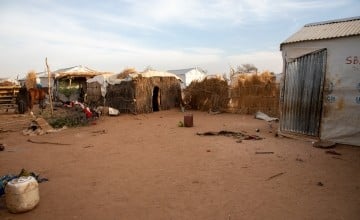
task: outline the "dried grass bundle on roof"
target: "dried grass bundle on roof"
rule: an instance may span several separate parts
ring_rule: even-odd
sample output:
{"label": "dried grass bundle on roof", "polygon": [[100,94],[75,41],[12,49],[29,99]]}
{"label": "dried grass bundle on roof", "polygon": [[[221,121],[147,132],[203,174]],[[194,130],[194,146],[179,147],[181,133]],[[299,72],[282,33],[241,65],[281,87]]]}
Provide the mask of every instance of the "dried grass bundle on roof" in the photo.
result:
{"label": "dried grass bundle on roof", "polygon": [[120,79],[124,79],[126,78],[131,74],[137,73],[136,69],[134,68],[128,68],[124,69],[120,74],[118,74],[117,78]]}
{"label": "dried grass bundle on roof", "polygon": [[28,90],[32,88],[36,88],[36,76],[37,78],[36,72],[32,70],[33,71],[29,71],[27,74],[25,82],[25,85]]}
{"label": "dried grass bundle on roof", "polygon": [[272,74],[267,71],[260,74],[243,74],[239,75],[237,79],[237,83],[231,88],[231,100],[230,105],[231,111],[239,113],[250,114],[260,111],[273,116],[279,116],[279,86],[276,82],[276,77]]}
{"label": "dried grass bundle on roof", "polygon": [[193,109],[205,111],[211,110],[214,111],[222,111],[226,109],[228,104],[229,99],[228,94],[229,96],[229,87],[226,81],[216,78],[212,78],[208,79],[206,78],[202,81],[194,81],[186,88],[184,92],[185,96],[185,103]]}

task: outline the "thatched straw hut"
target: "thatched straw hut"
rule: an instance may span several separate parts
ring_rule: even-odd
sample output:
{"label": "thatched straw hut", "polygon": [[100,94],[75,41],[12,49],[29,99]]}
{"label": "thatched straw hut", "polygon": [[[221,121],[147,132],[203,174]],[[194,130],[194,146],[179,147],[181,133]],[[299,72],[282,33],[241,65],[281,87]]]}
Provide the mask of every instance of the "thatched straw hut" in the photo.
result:
{"label": "thatched straw hut", "polygon": [[[117,109],[121,112],[142,113],[147,113],[162,110],[166,110],[180,105],[181,97],[180,78],[173,74],[166,72],[152,71],[148,71],[140,73],[132,71],[133,72],[124,74],[124,71],[120,74],[107,77],[101,77],[99,76],[87,81],[88,86],[96,81],[99,89],[93,90],[93,94],[87,96],[87,101],[93,104],[100,104],[102,101],[105,106],[113,107]],[[101,93],[102,98],[98,98]]]}

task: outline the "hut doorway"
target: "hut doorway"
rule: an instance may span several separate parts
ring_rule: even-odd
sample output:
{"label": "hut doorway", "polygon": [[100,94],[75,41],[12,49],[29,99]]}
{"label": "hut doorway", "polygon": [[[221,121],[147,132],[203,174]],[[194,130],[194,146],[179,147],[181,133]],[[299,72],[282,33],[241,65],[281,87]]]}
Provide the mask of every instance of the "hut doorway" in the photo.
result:
{"label": "hut doorway", "polygon": [[153,110],[154,112],[159,111],[160,99],[160,90],[158,86],[155,86],[153,90],[152,102]]}

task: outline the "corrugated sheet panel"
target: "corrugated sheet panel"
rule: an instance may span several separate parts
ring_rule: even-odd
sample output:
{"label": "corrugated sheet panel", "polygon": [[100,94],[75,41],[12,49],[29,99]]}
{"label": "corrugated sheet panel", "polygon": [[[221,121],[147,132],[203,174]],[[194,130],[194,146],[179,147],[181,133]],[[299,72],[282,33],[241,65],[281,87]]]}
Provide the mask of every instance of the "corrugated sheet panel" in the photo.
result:
{"label": "corrugated sheet panel", "polygon": [[291,62],[287,62],[285,77],[282,106],[282,112],[280,120],[280,130],[283,131],[319,137],[319,129],[321,116],[322,102],[322,96],[323,82],[325,73],[326,61],[326,48],[301,57]]}
{"label": "corrugated sheet panel", "polygon": [[335,38],[351,36],[360,35],[360,17],[356,17],[352,18],[318,23],[314,23],[306,25],[297,32],[291,36],[283,42],[281,44],[280,49],[282,45],[292,43],[304,41],[317,40]]}

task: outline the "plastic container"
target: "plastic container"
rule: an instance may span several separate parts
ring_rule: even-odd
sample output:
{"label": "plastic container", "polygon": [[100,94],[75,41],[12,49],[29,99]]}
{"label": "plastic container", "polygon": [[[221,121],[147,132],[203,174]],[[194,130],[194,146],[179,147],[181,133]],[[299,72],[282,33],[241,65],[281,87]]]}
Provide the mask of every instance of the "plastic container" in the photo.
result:
{"label": "plastic container", "polygon": [[7,183],[5,190],[5,199],[6,205],[9,211],[13,213],[17,213],[24,212],[31,210],[38,204],[40,199],[39,196],[39,192],[38,183],[35,178],[31,176],[21,177],[14,179]]}
{"label": "plastic container", "polygon": [[193,127],[193,115],[191,114],[186,114],[188,115],[184,115],[184,127]]}

